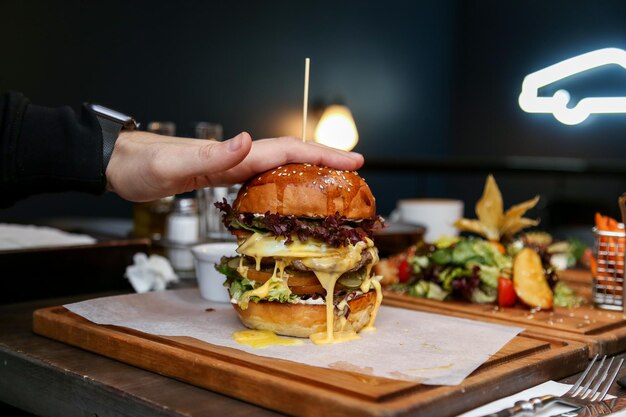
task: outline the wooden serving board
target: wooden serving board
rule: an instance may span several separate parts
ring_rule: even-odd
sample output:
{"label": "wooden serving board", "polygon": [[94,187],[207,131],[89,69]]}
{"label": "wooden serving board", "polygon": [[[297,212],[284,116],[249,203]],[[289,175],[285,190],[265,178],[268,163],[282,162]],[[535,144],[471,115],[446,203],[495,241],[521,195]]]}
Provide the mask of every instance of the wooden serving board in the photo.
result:
{"label": "wooden serving board", "polygon": [[550,379],[559,379],[580,371],[586,366],[587,348],[584,344],[560,341],[554,338],[530,335],[517,336],[471,375],[462,384],[455,386],[428,386],[413,382],[399,381],[343,371],[309,366],[293,362],[261,357],[237,350],[213,345],[188,337],[166,337],[147,334],[126,328],[94,324],[62,307],[52,307],[34,311],[34,332],[132,365],[291,415],[302,416],[451,416]]}
{"label": "wooden serving board", "polygon": [[556,308],[552,311],[540,311],[536,312],[520,306],[508,308],[499,308],[494,305],[473,304],[462,301],[443,301],[421,299],[384,290],[383,303],[387,305],[496,323],[513,325],[526,328],[525,334],[543,335],[585,343],[589,348],[589,354],[614,354],[626,350],[626,315],[620,311],[612,311],[595,308],[591,302],[591,274],[587,271],[568,271],[559,277],[566,282],[580,295],[586,299],[586,304],[576,308]]}

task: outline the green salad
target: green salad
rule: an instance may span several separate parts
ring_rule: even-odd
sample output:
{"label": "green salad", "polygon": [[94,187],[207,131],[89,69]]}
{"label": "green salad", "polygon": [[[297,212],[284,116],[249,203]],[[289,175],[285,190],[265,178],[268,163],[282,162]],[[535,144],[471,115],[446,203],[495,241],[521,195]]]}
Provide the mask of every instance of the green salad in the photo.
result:
{"label": "green salad", "polygon": [[[496,303],[504,307],[514,305],[517,299],[515,287],[512,280],[514,256],[526,247],[532,247],[540,257],[546,282],[553,294],[554,306],[571,307],[579,305],[583,301],[564,283],[557,280],[556,273],[559,266],[571,267],[582,254],[579,242],[558,242],[556,247],[547,236],[536,234],[523,235],[505,247],[478,237],[444,238],[431,244],[421,243],[415,246],[398,265],[398,283],[392,285],[391,289],[416,297],[439,300],[454,299],[463,299],[475,303]],[[558,260],[556,266],[550,262],[553,257]]]}

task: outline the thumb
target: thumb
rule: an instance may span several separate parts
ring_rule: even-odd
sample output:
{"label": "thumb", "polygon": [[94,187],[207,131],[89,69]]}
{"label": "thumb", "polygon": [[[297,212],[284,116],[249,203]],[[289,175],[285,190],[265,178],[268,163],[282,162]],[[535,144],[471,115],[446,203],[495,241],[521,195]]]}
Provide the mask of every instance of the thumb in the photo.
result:
{"label": "thumb", "polygon": [[242,132],[236,136],[224,142],[219,142],[209,141],[201,146],[197,154],[198,156],[193,166],[194,175],[208,175],[228,170],[243,161],[250,151],[252,143],[250,135],[246,132]]}

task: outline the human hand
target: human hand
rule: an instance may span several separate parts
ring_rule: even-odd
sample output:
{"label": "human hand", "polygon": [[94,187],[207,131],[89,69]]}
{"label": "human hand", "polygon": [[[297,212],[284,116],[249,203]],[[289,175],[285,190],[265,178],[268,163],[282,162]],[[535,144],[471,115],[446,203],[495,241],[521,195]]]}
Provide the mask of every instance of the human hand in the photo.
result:
{"label": "human hand", "polygon": [[116,193],[126,200],[138,202],[148,201],[205,187],[229,185],[242,182],[259,173],[280,165],[295,162],[317,164],[343,170],[355,170],[361,167],[364,161],[360,154],[342,151],[311,142],[305,143],[298,139],[285,137],[259,140],[252,142],[250,135],[244,132],[224,142],[163,136],[139,131],[123,131],[118,138],[106,171],[107,189]]}

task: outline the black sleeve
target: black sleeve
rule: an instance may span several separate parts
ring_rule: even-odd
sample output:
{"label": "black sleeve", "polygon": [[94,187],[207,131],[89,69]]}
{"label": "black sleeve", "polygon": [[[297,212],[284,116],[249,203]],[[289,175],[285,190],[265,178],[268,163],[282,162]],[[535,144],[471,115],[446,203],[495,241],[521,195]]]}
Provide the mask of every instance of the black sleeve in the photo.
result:
{"label": "black sleeve", "polygon": [[107,185],[103,169],[102,132],[96,116],[84,107],[79,117],[70,107],[48,108],[32,104],[20,93],[10,92],[0,97],[0,207],[8,207],[18,200],[37,193],[69,191],[80,191],[94,193],[102,193]]}

